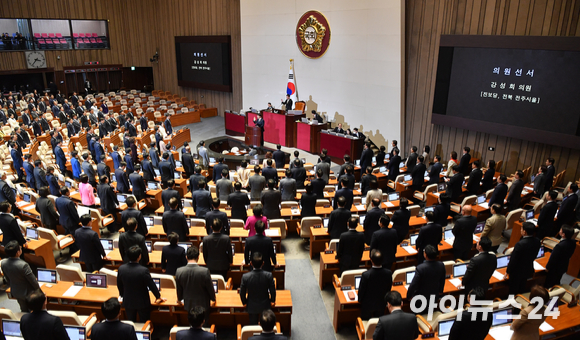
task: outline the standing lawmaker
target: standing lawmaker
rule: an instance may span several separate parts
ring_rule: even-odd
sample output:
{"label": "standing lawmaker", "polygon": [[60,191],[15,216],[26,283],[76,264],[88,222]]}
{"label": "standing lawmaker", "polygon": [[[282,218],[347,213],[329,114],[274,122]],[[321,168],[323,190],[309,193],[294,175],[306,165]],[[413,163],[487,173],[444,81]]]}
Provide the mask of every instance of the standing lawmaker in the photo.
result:
{"label": "standing lawmaker", "polygon": [[259,127],[261,131],[260,142],[260,146],[264,146],[264,120],[262,116],[262,113],[258,113],[258,118],[254,117],[253,121],[255,125],[255,126]]}

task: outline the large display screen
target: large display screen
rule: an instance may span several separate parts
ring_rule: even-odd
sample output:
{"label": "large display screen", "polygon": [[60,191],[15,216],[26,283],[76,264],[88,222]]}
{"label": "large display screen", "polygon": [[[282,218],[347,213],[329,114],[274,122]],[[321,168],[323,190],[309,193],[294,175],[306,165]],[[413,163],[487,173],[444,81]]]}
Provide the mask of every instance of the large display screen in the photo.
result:
{"label": "large display screen", "polygon": [[545,143],[569,147],[580,148],[580,110],[576,102],[577,95],[580,91],[580,38],[546,37],[463,36],[441,36],[433,110],[433,123]]}
{"label": "large display screen", "polygon": [[188,37],[180,36],[175,38],[178,82],[179,86],[191,87],[226,92],[232,92],[231,65],[231,40],[230,36],[192,36]]}

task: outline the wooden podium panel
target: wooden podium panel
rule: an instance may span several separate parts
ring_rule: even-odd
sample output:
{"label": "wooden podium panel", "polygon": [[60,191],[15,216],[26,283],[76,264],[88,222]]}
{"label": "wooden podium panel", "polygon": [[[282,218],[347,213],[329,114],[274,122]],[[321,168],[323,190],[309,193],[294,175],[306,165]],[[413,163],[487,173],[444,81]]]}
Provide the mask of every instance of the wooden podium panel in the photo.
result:
{"label": "wooden podium panel", "polygon": [[261,130],[259,127],[246,125],[245,138],[245,144],[249,146],[260,146],[261,134]]}
{"label": "wooden podium panel", "polygon": [[245,121],[246,117],[239,114],[228,112],[224,112],[225,126],[225,130],[227,135],[236,136],[244,136],[245,132],[245,125],[246,125]]}
{"label": "wooden podium panel", "polygon": [[[264,141],[288,147],[295,147],[295,138],[296,134],[295,129],[295,121],[305,117],[305,115],[285,115],[285,111],[279,110],[278,113],[267,111],[262,111],[265,124],[264,129]],[[247,112],[247,124],[250,126],[254,126],[253,118],[259,116],[255,113]]]}
{"label": "wooden podium panel", "polygon": [[349,138],[343,135],[336,135],[322,132],[319,134],[320,138],[320,149],[325,148],[328,150],[327,155],[331,157],[332,161],[336,162],[340,164],[344,163],[343,158],[345,154],[349,155],[352,160],[359,159],[363,148],[364,140],[356,138]]}
{"label": "wooden podium panel", "polygon": [[313,153],[320,153],[320,131],[325,129],[327,126],[327,124],[311,124],[300,122],[296,122],[296,148]]}

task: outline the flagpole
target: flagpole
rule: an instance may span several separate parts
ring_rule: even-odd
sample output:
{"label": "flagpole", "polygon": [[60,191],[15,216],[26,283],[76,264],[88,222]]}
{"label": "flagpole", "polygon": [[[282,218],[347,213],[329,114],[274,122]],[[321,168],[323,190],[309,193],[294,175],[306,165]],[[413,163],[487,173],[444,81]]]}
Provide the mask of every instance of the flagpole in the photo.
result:
{"label": "flagpole", "polygon": [[296,74],[294,68],[294,59],[290,59],[291,67],[293,70],[294,83],[296,91],[296,101],[299,101],[299,97],[297,89]]}

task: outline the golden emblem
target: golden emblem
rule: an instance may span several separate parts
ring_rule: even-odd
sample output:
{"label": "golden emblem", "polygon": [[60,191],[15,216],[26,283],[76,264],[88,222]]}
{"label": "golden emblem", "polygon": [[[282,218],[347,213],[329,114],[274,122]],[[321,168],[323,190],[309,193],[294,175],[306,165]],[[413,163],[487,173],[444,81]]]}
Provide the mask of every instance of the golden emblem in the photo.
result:
{"label": "golden emblem", "polygon": [[301,47],[304,52],[321,52],[323,39],[326,33],[326,27],[322,24],[312,15],[310,15],[303,24],[299,26],[298,31],[301,42]]}

